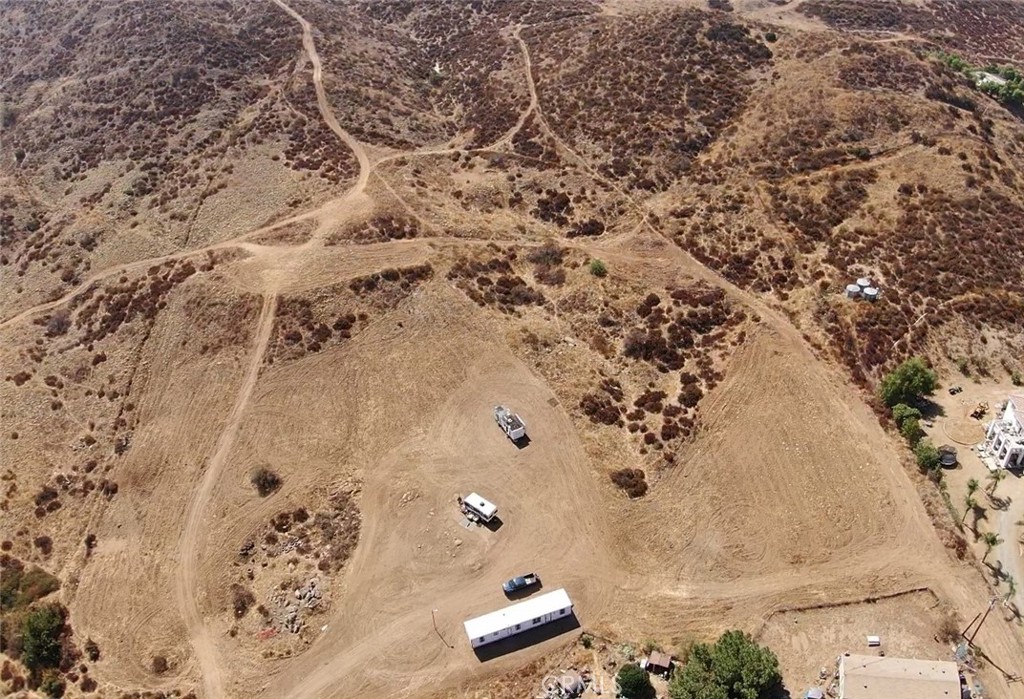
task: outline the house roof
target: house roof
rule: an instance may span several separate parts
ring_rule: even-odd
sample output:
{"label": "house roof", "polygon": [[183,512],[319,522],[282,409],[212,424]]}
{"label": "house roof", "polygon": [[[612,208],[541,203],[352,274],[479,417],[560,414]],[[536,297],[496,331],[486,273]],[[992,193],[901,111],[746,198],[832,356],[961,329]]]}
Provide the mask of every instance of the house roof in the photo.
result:
{"label": "house roof", "polygon": [[673,660],[671,655],[657,651],[652,651],[648,659],[648,667],[652,666],[662,668],[669,668],[671,665]]}
{"label": "house roof", "polygon": [[1024,394],[1013,394],[1009,396],[1009,402],[1013,404],[1016,413],[1024,420]]}
{"label": "house roof", "polygon": [[842,657],[840,669],[840,682],[842,690],[842,699],[891,699],[895,697],[902,699],[960,699],[959,671],[956,663],[948,661],[933,661],[873,656],[851,655]]}
{"label": "house roof", "polygon": [[561,588],[548,593],[543,594],[490,613],[465,621],[464,626],[467,636],[471,639],[481,638],[485,636],[560,610],[572,607],[572,603],[565,590]]}

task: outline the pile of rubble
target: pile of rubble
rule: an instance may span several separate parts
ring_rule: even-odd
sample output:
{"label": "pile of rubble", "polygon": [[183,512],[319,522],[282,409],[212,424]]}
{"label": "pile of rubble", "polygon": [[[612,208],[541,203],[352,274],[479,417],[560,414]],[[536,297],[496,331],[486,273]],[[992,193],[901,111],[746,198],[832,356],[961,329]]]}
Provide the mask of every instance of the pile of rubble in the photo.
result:
{"label": "pile of rubble", "polygon": [[303,627],[304,623],[300,616],[301,608],[314,609],[322,602],[322,592],[318,586],[318,582],[315,578],[310,580],[307,586],[294,588],[294,602],[286,597],[279,598],[279,604],[286,607],[282,623],[283,628],[293,633],[298,633]]}

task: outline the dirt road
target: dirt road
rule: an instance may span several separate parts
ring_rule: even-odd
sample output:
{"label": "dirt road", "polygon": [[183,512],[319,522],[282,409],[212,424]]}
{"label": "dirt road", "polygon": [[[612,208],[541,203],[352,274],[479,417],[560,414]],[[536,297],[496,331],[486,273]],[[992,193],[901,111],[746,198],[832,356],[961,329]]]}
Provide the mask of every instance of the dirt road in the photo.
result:
{"label": "dirt road", "polygon": [[240,426],[257,381],[273,326],[277,300],[276,292],[265,296],[251,350],[251,358],[245,379],[240,387],[226,426],[208,463],[199,486],[194,492],[188,504],[179,545],[180,555],[176,588],[177,601],[190,636],[196,659],[200,667],[205,697],[224,697],[223,685],[216,647],[205,626],[201,606],[202,594],[197,585],[197,569],[205,531],[204,518],[213,489],[223,469],[228,456],[238,436]]}

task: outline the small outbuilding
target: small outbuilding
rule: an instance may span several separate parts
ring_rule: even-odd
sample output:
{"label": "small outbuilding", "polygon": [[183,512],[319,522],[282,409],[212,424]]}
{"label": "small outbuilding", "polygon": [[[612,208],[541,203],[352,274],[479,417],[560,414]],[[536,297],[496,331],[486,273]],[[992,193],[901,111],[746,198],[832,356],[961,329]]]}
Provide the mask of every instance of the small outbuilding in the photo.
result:
{"label": "small outbuilding", "polygon": [[812,688],[807,690],[804,699],[824,699],[825,696],[823,691],[819,688]]}
{"label": "small outbuilding", "polygon": [[672,656],[658,651],[652,651],[647,660],[645,669],[650,673],[666,676],[671,672],[674,660]]}

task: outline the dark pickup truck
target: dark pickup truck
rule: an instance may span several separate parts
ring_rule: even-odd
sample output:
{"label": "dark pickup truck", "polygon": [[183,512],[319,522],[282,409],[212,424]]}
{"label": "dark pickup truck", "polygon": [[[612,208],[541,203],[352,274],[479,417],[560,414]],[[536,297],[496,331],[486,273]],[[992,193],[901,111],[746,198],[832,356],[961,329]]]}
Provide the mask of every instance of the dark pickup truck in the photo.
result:
{"label": "dark pickup truck", "polygon": [[539,577],[534,573],[530,573],[524,575],[515,577],[505,582],[502,586],[505,593],[509,594],[521,591],[540,583]]}

